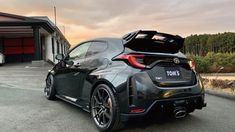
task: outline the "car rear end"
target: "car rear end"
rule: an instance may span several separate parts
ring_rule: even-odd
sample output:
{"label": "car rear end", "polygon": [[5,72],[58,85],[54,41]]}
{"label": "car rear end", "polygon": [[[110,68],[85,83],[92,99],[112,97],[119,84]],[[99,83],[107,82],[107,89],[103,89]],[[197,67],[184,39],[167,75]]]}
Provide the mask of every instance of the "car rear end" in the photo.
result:
{"label": "car rear end", "polygon": [[128,77],[126,85],[126,91],[120,95],[126,94],[127,98],[122,98],[121,103],[126,109],[121,110],[123,116],[138,116],[145,115],[153,111],[163,111],[172,113],[176,118],[184,117],[186,114],[194,111],[194,109],[201,109],[205,106],[204,97],[204,89],[199,76],[195,71],[190,64],[188,59],[179,51],[183,46],[184,39],[179,36],[175,36],[167,34],[155,32],[156,31],[138,31],[124,36],[124,45],[125,49],[124,52],[120,54],[113,59],[115,61],[124,61],[129,67],[120,74],[131,73]]}

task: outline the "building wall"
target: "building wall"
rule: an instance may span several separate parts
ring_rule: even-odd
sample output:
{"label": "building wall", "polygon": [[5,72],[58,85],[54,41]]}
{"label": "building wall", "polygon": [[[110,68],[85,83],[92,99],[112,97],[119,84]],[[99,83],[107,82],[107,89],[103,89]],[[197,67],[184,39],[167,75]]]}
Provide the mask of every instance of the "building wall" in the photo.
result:
{"label": "building wall", "polygon": [[[50,61],[56,63],[58,63],[58,60],[55,59],[55,56],[58,54],[62,54],[66,55],[68,51],[67,43],[65,43],[65,41],[59,37],[54,34],[49,34],[45,36],[45,41],[44,39],[45,47],[45,53],[44,53],[46,57],[43,59],[46,61]],[[54,52],[53,49],[53,45],[54,47]]]}
{"label": "building wall", "polygon": [[50,21],[48,17],[44,16],[36,17],[28,17],[5,13],[0,13],[0,50],[5,56],[7,62],[21,62],[40,61],[42,60],[47,61],[51,61],[55,63],[59,62],[54,57],[59,53],[66,54],[64,48],[67,47],[66,52],[70,45],[69,43],[65,44],[65,42],[68,42],[61,31]]}
{"label": "building wall", "polygon": [[46,36],[45,37],[45,46],[46,50],[45,48],[46,59],[45,57],[46,61],[48,60],[53,62],[54,59],[53,59],[52,44],[52,35],[48,35]]}

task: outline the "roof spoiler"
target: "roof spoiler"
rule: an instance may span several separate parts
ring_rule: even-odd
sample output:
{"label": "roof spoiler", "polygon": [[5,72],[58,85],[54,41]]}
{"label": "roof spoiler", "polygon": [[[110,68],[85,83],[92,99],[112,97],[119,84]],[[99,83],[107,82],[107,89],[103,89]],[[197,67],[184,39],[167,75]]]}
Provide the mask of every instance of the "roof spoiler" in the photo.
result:
{"label": "roof spoiler", "polygon": [[151,30],[137,30],[139,31],[135,31],[127,34],[122,37],[123,40],[123,44],[126,45],[135,40],[140,39],[154,40],[154,36],[159,36],[164,38],[163,40],[159,40],[165,43],[170,46],[170,45],[174,46],[177,50],[181,49],[183,46],[184,40],[185,39],[177,35],[173,35],[165,33],[163,33]]}

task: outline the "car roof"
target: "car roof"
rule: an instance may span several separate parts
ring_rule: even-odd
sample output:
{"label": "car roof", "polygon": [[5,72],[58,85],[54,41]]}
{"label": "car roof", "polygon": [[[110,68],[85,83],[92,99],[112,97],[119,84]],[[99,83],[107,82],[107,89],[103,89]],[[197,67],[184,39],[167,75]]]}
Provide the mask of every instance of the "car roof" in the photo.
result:
{"label": "car roof", "polygon": [[95,41],[104,41],[110,44],[116,44],[117,46],[117,43],[122,44],[123,40],[122,38],[116,38],[106,37],[102,37],[104,38],[100,38],[88,39],[90,40],[83,41],[77,44],[76,45],[75,47],[78,45],[88,42]]}
{"label": "car roof", "polygon": [[97,38],[90,40],[93,41],[97,41],[95,40],[101,41],[105,41],[109,43],[122,42],[122,38],[116,38],[108,37],[104,37],[102,38]]}

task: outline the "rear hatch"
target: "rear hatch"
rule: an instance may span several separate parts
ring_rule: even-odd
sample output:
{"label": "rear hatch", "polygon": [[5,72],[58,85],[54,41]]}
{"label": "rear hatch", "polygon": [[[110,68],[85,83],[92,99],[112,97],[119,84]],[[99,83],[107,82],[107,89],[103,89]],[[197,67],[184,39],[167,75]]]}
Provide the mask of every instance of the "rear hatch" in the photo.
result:
{"label": "rear hatch", "polygon": [[[184,58],[179,58],[171,56],[167,57],[151,57],[154,58],[158,61],[154,61],[151,66],[147,69],[146,70],[152,80],[157,86],[162,87],[174,87],[187,86],[191,86],[196,84],[196,78],[195,74],[191,68],[188,63],[188,60]],[[147,57],[146,55],[146,59],[150,59]]]}
{"label": "rear hatch", "polygon": [[126,59],[128,64],[136,68],[142,69],[147,72],[152,80],[157,86],[162,87],[169,87],[190,86],[196,84],[196,77],[194,72],[188,63],[188,59],[181,53],[178,51],[183,47],[184,39],[181,37],[176,35],[172,35],[164,33],[160,33],[155,31],[140,31],[133,32],[128,34],[123,37],[123,43],[126,50],[125,54],[116,58]]}

